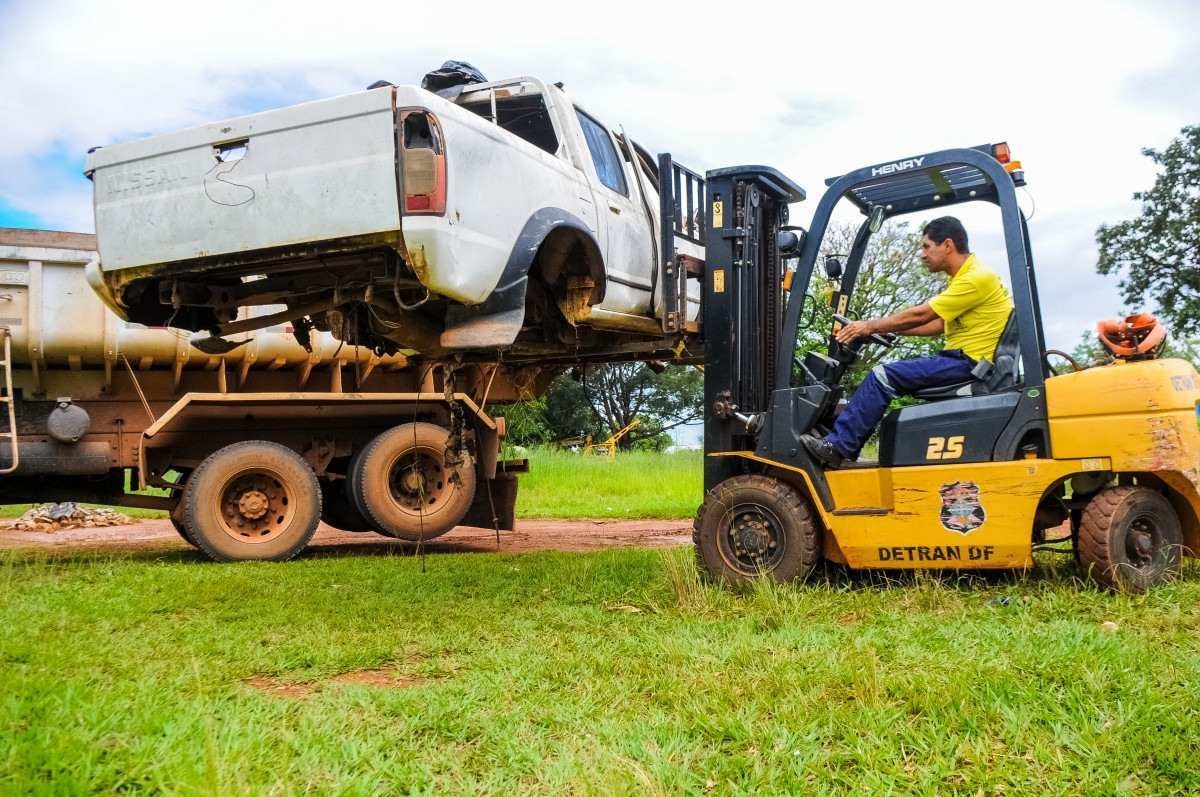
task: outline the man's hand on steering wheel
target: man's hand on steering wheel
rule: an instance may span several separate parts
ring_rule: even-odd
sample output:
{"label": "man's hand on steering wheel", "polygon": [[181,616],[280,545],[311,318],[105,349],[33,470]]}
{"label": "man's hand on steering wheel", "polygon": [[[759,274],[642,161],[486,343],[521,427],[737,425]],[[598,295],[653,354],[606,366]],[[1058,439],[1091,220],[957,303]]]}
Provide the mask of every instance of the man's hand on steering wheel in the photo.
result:
{"label": "man's hand on steering wheel", "polygon": [[838,342],[844,345],[848,344],[860,338],[867,337],[875,333],[871,320],[857,320],[844,325],[840,329],[835,337]]}
{"label": "man's hand on steering wheel", "polygon": [[875,330],[874,320],[854,320],[835,314],[833,318],[843,325],[835,337],[838,343],[845,346],[860,338],[870,338],[873,342],[890,347],[894,345],[895,335],[881,335]]}

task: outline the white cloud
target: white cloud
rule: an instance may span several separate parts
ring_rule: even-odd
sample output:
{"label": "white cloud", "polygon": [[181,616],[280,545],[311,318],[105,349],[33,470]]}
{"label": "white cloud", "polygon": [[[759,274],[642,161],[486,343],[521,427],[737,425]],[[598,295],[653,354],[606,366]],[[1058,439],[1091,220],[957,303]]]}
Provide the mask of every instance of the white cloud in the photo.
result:
{"label": "white cloud", "polygon": [[1024,162],[1040,215],[1032,223],[1050,345],[1069,346],[1096,317],[1117,313],[1116,290],[1094,273],[1094,226],[1137,211],[1130,194],[1151,184],[1154,170],[1138,148],[1163,144],[1194,115],[1199,13],[1193,4],[1093,3],[1083,7],[1037,2],[970,4],[952,2],[808,4],[676,8],[617,2],[591,6],[556,3],[242,3],[27,2],[7,7],[0,22],[0,107],[9,123],[0,144],[0,198],[57,226],[91,229],[89,184],[81,177],[48,176],[45,164],[58,152],[82,156],[89,146],[195,124],[268,104],[353,91],[378,78],[410,83],[448,57],[470,60],[492,78],[527,72],[566,83],[573,96],[611,126],[620,124],[654,150],[667,150],[698,169],[743,162],[772,163],[809,188],[811,198],[792,215],[803,224],[811,214],[826,176],[897,156],[1006,138]]}

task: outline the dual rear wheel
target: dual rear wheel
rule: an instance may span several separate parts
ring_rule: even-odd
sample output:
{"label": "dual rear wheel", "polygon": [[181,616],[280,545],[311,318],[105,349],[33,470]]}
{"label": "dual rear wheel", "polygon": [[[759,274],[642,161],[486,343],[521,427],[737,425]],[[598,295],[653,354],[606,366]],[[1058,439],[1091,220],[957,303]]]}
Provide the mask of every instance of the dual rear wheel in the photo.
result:
{"label": "dual rear wheel", "polygon": [[379,533],[402,540],[417,541],[432,539],[453,529],[465,516],[474,498],[476,486],[475,465],[467,454],[448,450],[450,434],[447,429],[430,423],[416,422],[393,427],[377,436],[353,457],[346,479],[346,488],[349,502],[367,525]]}
{"label": "dual rear wheel", "polygon": [[394,427],[378,435],[354,457],[345,482],[319,481],[309,464],[292,449],[270,441],[244,441],[223,447],[209,456],[190,474],[171,520],[182,538],[218,561],[257,560],[283,561],[294,557],[308,544],[322,519],[343,531],[374,531],[411,542],[430,539],[451,530],[465,515],[474,498],[476,477],[473,461],[466,454],[447,450],[449,431],[430,423],[411,423]]}

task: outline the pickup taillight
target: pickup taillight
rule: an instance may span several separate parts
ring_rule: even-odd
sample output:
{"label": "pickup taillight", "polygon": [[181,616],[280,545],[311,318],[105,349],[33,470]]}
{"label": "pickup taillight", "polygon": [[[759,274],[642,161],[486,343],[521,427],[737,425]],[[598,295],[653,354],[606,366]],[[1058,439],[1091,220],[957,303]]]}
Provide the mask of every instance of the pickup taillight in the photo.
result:
{"label": "pickup taillight", "polygon": [[432,114],[422,111],[401,111],[402,135],[402,178],[404,198],[404,209],[405,213],[442,214],[446,210],[446,165],[445,144],[440,125]]}

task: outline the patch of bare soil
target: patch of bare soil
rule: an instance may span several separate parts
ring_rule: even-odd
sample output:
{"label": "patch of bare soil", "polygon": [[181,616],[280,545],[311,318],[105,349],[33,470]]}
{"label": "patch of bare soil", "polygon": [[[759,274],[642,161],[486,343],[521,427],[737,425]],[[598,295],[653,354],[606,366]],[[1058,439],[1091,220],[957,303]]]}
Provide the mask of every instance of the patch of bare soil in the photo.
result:
{"label": "patch of bare soil", "polygon": [[429,679],[412,676],[407,676],[388,670],[377,669],[375,670],[363,670],[344,673],[332,679],[331,683],[340,684],[362,685],[383,688],[404,688],[416,686],[428,683]]}
{"label": "patch of bare soil", "polygon": [[[535,551],[587,551],[618,547],[664,547],[691,543],[691,523],[687,520],[580,520],[519,520],[515,531],[496,532],[492,530],[463,526],[419,546],[371,533],[350,533],[322,524],[303,556],[378,555],[401,555],[475,552],[521,553]],[[97,528],[60,529],[54,532],[0,528],[0,549],[38,549],[58,553],[69,553],[87,551],[120,552],[193,550],[176,532],[168,519],[154,519],[126,525]]]}
{"label": "patch of bare soil", "polygon": [[264,676],[258,676],[243,680],[243,684],[257,691],[279,697],[294,699],[300,699],[308,697],[316,691],[316,685],[309,683],[293,683],[283,682],[273,678]]}
{"label": "patch of bare soil", "polygon": [[360,685],[391,689],[409,688],[429,683],[429,679],[404,675],[391,670],[379,669],[346,672],[336,676],[325,682],[285,682],[269,676],[257,676],[243,680],[243,684],[257,691],[274,696],[289,699],[302,699],[307,698],[331,685]]}

